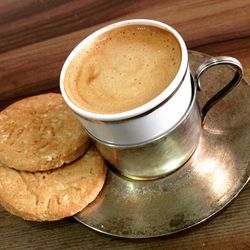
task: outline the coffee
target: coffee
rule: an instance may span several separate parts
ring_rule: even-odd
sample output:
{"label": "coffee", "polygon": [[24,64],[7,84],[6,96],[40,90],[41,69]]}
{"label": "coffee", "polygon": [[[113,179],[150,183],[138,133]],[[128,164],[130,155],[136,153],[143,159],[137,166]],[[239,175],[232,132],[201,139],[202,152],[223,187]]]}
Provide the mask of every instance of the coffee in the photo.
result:
{"label": "coffee", "polygon": [[148,102],[160,94],[171,82],[177,73],[181,63],[181,49],[177,40],[170,32],[156,27],[143,25],[129,25],[121,28],[114,29],[100,35],[78,52],[71,62],[66,72],[64,80],[64,84],[67,95],[74,104],[89,112],[101,114],[111,114],[124,112],[138,107]]}

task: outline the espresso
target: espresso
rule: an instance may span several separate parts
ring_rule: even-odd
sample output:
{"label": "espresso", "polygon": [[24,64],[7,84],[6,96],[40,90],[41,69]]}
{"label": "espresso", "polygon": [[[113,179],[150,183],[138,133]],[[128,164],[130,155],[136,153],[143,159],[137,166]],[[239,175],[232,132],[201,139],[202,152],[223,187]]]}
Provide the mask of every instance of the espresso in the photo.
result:
{"label": "espresso", "polygon": [[176,38],[168,31],[155,27],[140,25],[132,25],[115,29],[104,33],[82,49],[78,53],[71,62],[66,72],[64,80],[64,84],[67,95],[74,104],[89,112],[101,114],[111,114],[123,112],[136,108],[148,102],[160,94],[169,85],[176,75],[181,63],[181,48]]}

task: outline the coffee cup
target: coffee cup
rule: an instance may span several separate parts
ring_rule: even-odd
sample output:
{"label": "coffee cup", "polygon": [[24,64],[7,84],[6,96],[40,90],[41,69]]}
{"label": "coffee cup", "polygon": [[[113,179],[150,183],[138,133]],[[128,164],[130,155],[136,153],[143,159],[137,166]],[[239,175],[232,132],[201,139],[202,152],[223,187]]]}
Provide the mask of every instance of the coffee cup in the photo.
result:
{"label": "coffee cup", "polygon": [[[188,64],[188,54],[186,46],[182,38],[176,30],[165,24],[157,21],[144,19],[133,19],[112,24],[95,32],[83,40],[69,55],[63,66],[60,77],[60,89],[67,104],[75,113],[95,142],[97,147],[106,160],[110,162],[113,168],[121,174],[134,179],[155,179],[170,173],[184,164],[190,157],[198,145],[202,123],[207,113],[212,106],[236,86],[240,82],[243,72],[240,62],[233,57],[215,57],[202,64],[198,69],[195,76],[191,76]],[[235,68],[235,76],[227,85],[208,101],[201,111],[197,104],[196,97],[197,87],[201,88],[201,75],[209,68],[218,64],[228,64]]]}

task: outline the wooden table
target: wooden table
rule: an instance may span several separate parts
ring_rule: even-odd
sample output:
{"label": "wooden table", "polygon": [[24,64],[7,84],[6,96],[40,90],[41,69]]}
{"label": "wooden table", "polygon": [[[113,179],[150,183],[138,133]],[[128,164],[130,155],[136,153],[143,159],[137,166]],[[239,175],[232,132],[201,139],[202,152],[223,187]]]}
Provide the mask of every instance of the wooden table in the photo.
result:
{"label": "wooden table", "polygon": [[[213,55],[230,55],[239,59],[243,64],[245,71],[245,79],[250,82],[250,0],[232,0],[226,1],[206,0],[181,0],[177,1],[149,0],[128,1],[90,0],[1,0],[0,5],[0,109],[16,100],[30,95],[52,91],[58,91],[58,81],[61,68],[65,59],[74,46],[90,33],[103,26],[118,20],[133,18],[147,18],[159,20],[169,24],[178,30],[186,42],[189,49],[195,50]],[[121,239],[100,234],[87,228],[71,218],[51,223],[42,223],[28,222],[11,215],[0,208],[0,249],[160,249],[250,249],[250,185],[247,185],[238,197],[224,210],[204,223],[192,229],[170,236],[144,240]]]}

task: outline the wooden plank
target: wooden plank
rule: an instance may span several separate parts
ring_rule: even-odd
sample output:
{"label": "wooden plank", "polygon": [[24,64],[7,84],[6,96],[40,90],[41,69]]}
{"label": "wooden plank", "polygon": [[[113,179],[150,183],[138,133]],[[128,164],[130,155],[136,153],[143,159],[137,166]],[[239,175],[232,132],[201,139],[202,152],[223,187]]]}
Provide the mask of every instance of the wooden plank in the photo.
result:
{"label": "wooden plank", "polygon": [[17,0],[12,2],[0,11],[0,31],[1,35],[0,46],[0,52],[4,52],[15,48],[41,41],[49,39],[53,37],[62,35],[93,26],[97,23],[102,23],[138,10],[142,7],[145,8],[150,5],[159,3],[159,0],[151,0],[145,2],[141,0],[135,2],[132,0],[123,1],[95,0],[87,0],[65,1],[58,0],[34,1],[30,0],[26,1],[21,1]]}
{"label": "wooden plank", "polygon": [[[245,79],[250,82],[250,0],[242,1],[230,0],[226,1],[212,0],[182,0],[176,1],[150,0],[144,1],[98,0],[52,0],[8,0],[0,2],[0,109],[17,99],[30,95],[52,91],[58,91],[58,81],[61,68],[69,52],[86,36],[97,29],[115,21],[131,18],[149,18],[158,20],[168,23],[178,30],[186,42],[189,49],[193,49],[213,55],[230,55],[236,57],[242,62],[245,72]],[[100,234],[78,223],[72,217],[57,222],[45,223],[27,222],[9,214],[0,207],[0,249],[250,249],[250,185],[247,185],[241,194],[224,210],[204,223],[192,229],[174,235],[152,239],[137,240],[116,238]]]}
{"label": "wooden plank", "polygon": [[[232,2],[228,1],[226,5],[225,2],[215,1],[214,6],[208,7],[205,1],[201,1],[200,5],[194,4],[190,1],[185,1],[183,4],[175,5],[171,2],[168,6],[164,1],[162,4],[157,4],[149,8],[147,5],[144,9],[120,18],[121,19],[132,18],[137,16],[142,17],[156,18],[174,25],[184,37],[187,42],[188,48],[192,49],[198,47],[200,51],[204,51],[210,54],[217,54],[225,49],[224,41],[230,50],[232,45],[235,49],[242,51],[241,44],[237,41],[242,41],[241,36],[249,36],[250,30],[248,26],[250,22],[249,15],[246,15],[247,11],[250,13],[250,4],[246,1]],[[70,52],[83,38],[105,24],[103,23],[89,27],[61,36],[56,36],[50,39],[43,41],[34,43],[31,38],[31,45],[19,48],[18,37],[14,36],[13,42],[18,48],[1,54],[0,59],[0,105],[2,107],[16,99],[29,95],[50,91],[58,87],[58,80],[63,63]],[[248,65],[249,56],[249,39],[244,39],[244,54],[244,66]],[[222,22],[218,23],[218,15],[222,20],[227,19],[230,12],[232,16],[230,24]],[[39,37],[39,31],[33,30],[35,37]],[[177,11],[180,12],[179,19],[174,15]],[[3,41],[6,46],[12,42]],[[237,24],[232,21],[237,17]],[[0,28],[0,35],[2,32],[2,25]],[[190,15],[184,15],[187,11]],[[207,45],[202,49],[203,44]],[[186,12],[182,13],[183,8]],[[57,29],[61,28],[58,25]]]}

